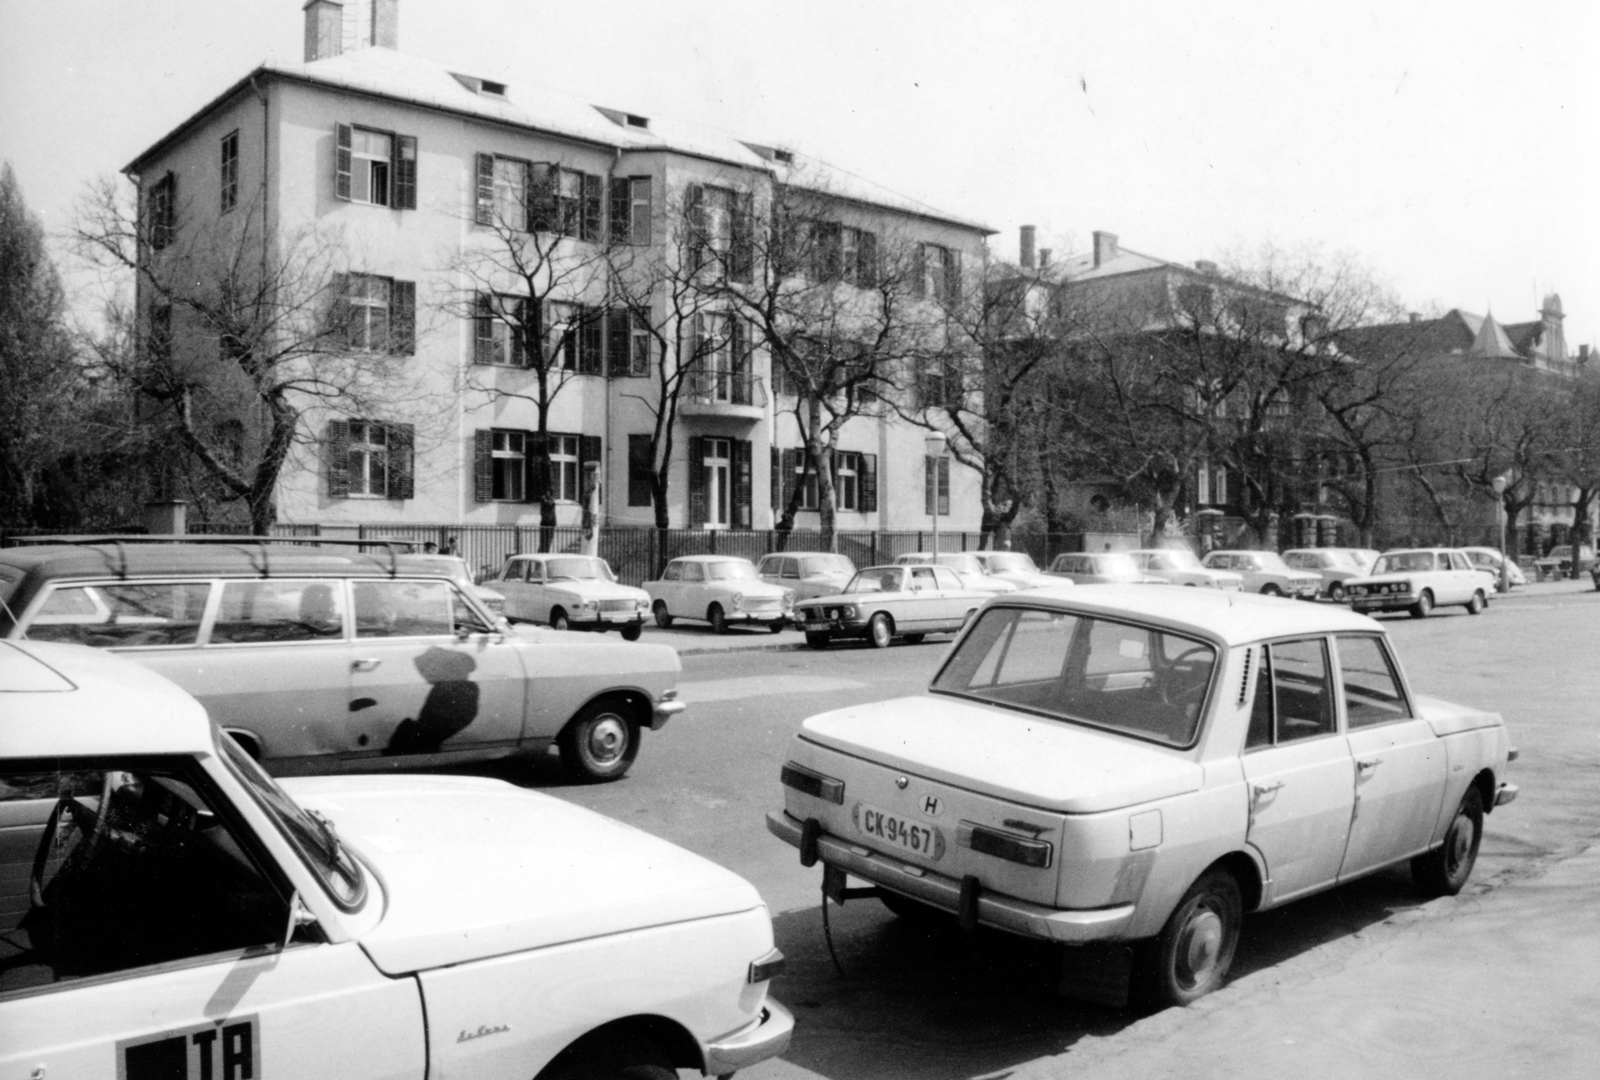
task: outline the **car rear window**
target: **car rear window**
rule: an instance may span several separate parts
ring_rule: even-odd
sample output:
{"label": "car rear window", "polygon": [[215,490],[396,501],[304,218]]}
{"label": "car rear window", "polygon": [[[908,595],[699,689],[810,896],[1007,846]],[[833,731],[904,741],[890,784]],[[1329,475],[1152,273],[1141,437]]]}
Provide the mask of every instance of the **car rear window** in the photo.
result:
{"label": "car rear window", "polygon": [[76,643],[101,648],[195,644],[211,588],[210,582],[98,582],[93,584],[63,585],[52,589],[29,619],[23,633],[32,640]]}
{"label": "car rear window", "polygon": [[1218,663],[1214,646],[1187,636],[1123,621],[1040,609],[997,607],[986,610],[937,675],[932,689],[1034,712],[1173,746],[1187,746],[1195,740],[1204,701]]}

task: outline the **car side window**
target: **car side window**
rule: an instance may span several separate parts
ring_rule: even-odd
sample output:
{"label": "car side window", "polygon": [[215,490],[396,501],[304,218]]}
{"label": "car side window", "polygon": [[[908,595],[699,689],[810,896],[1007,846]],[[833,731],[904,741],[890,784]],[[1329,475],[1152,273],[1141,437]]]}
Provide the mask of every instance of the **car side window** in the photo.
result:
{"label": "car side window", "polygon": [[358,581],[353,584],[356,633],[357,638],[374,638],[447,635],[453,633],[453,609],[454,589],[443,580],[390,580]]}
{"label": "car side window", "polygon": [[674,562],[668,564],[663,574],[662,581],[679,581],[682,577],[684,564]]}
{"label": "car side window", "polygon": [[702,582],[704,579],[704,568],[703,564],[697,563],[686,563],[682,565],[682,579],[686,582]]}
{"label": "car side window", "polygon": [[1271,658],[1275,728],[1275,742],[1280,743],[1332,733],[1336,731],[1327,653],[1324,640],[1318,639],[1274,643],[1267,647]]}
{"label": "car side window", "polygon": [[314,641],[342,638],[344,631],[344,598],[342,582],[282,579],[225,582],[208,640],[213,645]]}
{"label": "car side window", "polygon": [[275,948],[284,941],[290,923],[287,895],[263,868],[247,838],[234,834],[187,763],[161,764],[147,758],[120,762],[123,768],[39,770],[38,763],[10,762],[0,767],[0,802],[15,833],[30,839],[27,901],[0,909],[0,938],[7,954],[0,966],[0,994],[48,986],[69,989],[77,979],[110,976],[144,967],[244,949]]}
{"label": "car side window", "polygon": [[790,557],[783,560],[781,577],[797,579],[801,576],[800,571],[799,561]]}
{"label": "car side window", "polygon": [[943,567],[933,567],[933,572],[935,581],[941,590],[958,590],[963,588],[962,582],[953,570]]}
{"label": "car side window", "polygon": [[23,630],[31,640],[69,642],[104,648],[195,644],[211,589],[210,582],[149,583],[145,582],[102,582],[91,585],[61,586],[51,591]]}
{"label": "car side window", "polygon": [[931,590],[935,588],[937,580],[931,567],[912,567],[910,587],[913,591],[922,590]]}
{"label": "car side window", "polygon": [[1369,635],[1341,635],[1336,639],[1348,728],[1353,729],[1410,718],[1412,714],[1391,659],[1379,638]]}

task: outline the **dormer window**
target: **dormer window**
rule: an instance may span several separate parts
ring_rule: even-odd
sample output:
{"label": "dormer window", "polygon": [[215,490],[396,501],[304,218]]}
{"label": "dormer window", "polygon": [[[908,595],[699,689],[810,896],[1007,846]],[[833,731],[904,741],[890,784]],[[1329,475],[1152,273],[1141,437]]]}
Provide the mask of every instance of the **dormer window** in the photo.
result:
{"label": "dormer window", "polygon": [[482,79],[480,89],[481,93],[497,96],[504,97],[507,89],[506,84]]}
{"label": "dormer window", "polygon": [[452,77],[470,91],[477,94],[489,95],[504,98],[507,88],[506,84],[473,76],[451,72]]}
{"label": "dormer window", "polygon": [[649,125],[648,118],[634,114],[626,114],[626,121],[627,126],[643,129],[648,129]]}
{"label": "dormer window", "polygon": [[777,149],[773,151],[773,158],[780,163],[789,164],[793,164],[794,160],[794,156],[792,152],[787,150]]}

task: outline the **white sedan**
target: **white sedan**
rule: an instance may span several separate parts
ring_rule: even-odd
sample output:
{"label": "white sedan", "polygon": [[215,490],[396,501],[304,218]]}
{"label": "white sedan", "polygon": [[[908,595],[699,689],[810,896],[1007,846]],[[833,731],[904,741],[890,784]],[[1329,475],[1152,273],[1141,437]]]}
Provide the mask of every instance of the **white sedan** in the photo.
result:
{"label": "white sedan", "polygon": [[532,554],[510,556],[492,586],[505,597],[505,614],[510,620],[546,623],[556,629],[619,630],[624,640],[635,641],[641,636],[644,617],[650,610],[650,597],[644,590],[619,583],[609,565],[601,558],[567,554]]}
{"label": "white sedan", "polygon": [[737,622],[764,624],[774,633],[782,631],[791,617],[795,598],[794,590],[769,584],[761,580],[754,565],[747,559],[733,556],[695,555],[677,558],[668,563],[659,580],[644,582],[644,588],[651,600],[654,618],[658,626],[668,629],[679,617],[707,621],[715,633],[724,633]]}
{"label": "white sedan", "polygon": [[1022,586],[1004,577],[991,574],[975,552],[941,552],[937,557],[927,552],[904,553],[895,560],[898,565],[913,566],[939,565],[951,569],[960,580],[963,588],[992,595],[1016,591]]}
{"label": "white sedan", "polygon": [[1243,580],[1241,575],[1230,570],[1212,569],[1202,565],[1197,556],[1186,548],[1138,549],[1129,553],[1142,571],[1147,575],[1159,578],[1169,583],[1178,585],[1215,588],[1242,592]]}
{"label": "white sedan", "polygon": [[1487,606],[1495,587],[1494,580],[1487,571],[1476,567],[1460,549],[1435,548],[1388,551],[1379,557],[1370,575],[1351,579],[1345,583],[1354,610],[1361,612],[1406,610],[1415,618],[1425,618],[1438,606],[1461,605],[1472,615],[1480,614]]}

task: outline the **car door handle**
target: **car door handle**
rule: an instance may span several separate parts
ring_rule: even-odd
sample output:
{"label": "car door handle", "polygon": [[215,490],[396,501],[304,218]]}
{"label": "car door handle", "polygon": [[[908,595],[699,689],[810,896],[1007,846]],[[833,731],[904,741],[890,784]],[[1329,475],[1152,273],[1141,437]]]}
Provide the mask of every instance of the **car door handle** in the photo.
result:
{"label": "car door handle", "polygon": [[381,659],[375,658],[367,658],[363,659],[357,659],[352,662],[352,670],[358,672],[370,672],[376,670],[381,664]]}
{"label": "car door handle", "polygon": [[1257,801],[1268,795],[1273,794],[1284,786],[1284,782],[1280,781],[1269,785],[1253,787],[1253,797]]}
{"label": "car door handle", "polygon": [[1382,762],[1382,758],[1364,759],[1358,759],[1356,763],[1358,770],[1363,773],[1369,772],[1377,768]]}

